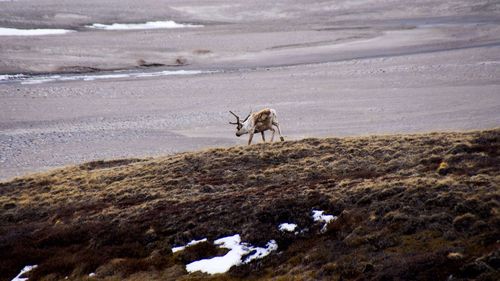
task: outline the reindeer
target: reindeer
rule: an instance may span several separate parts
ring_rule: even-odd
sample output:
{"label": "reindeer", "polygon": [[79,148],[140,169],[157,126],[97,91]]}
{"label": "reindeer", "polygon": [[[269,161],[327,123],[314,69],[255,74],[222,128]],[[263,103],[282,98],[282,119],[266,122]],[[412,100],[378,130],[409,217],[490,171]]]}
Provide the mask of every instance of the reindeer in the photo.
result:
{"label": "reindeer", "polygon": [[272,130],[271,142],[273,142],[275,133],[275,129],[272,127],[275,126],[278,130],[280,136],[280,140],[284,142],[284,138],[282,137],[275,109],[266,108],[257,112],[251,113],[241,122],[239,116],[234,113],[230,110],[229,112],[236,117],[236,122],[228,122],[233,125],[237,125],[237,129],[236,136],[239,137],[244,134],[249,134],[248,146],[251,144],[254,133],[261,133],[263,142],[265,142],[265,138],[264,131],[268,130]]}

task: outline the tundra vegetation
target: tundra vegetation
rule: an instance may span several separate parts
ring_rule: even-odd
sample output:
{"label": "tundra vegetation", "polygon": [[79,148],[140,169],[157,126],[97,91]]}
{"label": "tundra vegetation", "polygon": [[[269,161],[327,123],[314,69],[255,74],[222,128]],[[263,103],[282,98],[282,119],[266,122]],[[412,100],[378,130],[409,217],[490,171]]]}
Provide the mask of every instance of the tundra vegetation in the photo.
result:
{"label": "tundra vegetation", "polygon": [[[25,265],[39,265],[28,274],[31,280],[132,280],[428,280],[499,280],[500,252],[499,160],[500,128],[486,131],[311,139],[225,148],[218,148],[157,158],[98,161],[18,178],[0,184],[0,280],[11,280]],[[231,268],[226,274],[187,273],[185,265],[199,259],[223,255],[228,250],[214,247],[213,240],[238,233],[244,241],[263,248],[271,239],[277,241],[278,249],[264,258]],[[323,224],[313,221],[312,210],[321,210],[338,217],[322,231]],[[203,238],[208,240],[174,253],[171,248]],[[298,232],[281,231],[278,226],[284,223],[296,224]]]}

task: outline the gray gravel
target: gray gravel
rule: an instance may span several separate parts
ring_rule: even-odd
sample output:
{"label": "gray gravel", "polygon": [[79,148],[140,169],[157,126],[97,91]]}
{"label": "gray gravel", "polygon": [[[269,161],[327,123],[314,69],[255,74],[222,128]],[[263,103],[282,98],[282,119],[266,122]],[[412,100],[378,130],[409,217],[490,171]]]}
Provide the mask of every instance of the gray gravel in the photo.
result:
{"label": "gray gravel", "polygon": [[[219,70],[210,74],[42,83],[31,85],[16,83],[0,83],[0,178],[5,179],[18,175],[91,160],[162,155],[205,148],[244,144],[247,138],[235,138],[228,109],[243,114],[269,105],[277,110],[286,140],[314,136],[335,136],[485,129],[500,126],[500,6],[492,1],[370,1],[220,1],[147,1],[136,7],[135,1],[47,1],[0,2],[0,26],[72,28],[80,32],[57,36],[27,37],[0,37],[0,73],[51,73],[68,72],[87,67],[130,71],[153,71],[138,67],[138,60],[173,65],[178,57],[186,59],[187,65],[159,67],[152,70],[180,69]],[[165,19],[204,24],[205,28],[193,29],[106,32],[79,28],[88,23],[136,22]]]}

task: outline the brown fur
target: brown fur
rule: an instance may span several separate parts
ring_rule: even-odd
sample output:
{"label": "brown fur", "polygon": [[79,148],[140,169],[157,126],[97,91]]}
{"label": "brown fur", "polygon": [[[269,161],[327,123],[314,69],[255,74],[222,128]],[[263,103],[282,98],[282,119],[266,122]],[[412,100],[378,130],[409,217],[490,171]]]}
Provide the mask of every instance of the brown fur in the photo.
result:
{"label": "brown fur", "polygon": [[252,114],[251,118],[253,118],[255,126],[255,132],[262,132],[271,128],[272,124],[271,112],[270,109],[266,108]]}

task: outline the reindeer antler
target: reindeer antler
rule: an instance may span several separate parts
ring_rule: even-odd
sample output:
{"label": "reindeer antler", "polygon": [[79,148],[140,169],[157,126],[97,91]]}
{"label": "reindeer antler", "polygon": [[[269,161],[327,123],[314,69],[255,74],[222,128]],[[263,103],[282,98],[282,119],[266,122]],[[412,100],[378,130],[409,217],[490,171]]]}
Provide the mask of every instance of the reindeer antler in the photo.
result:
{"label": "reindeer antler", "polygon": [[252,113],[252,109],[250,112],[246,117],[243,122],[243,123],[249,118]]}
{"label": "reindeer antler", "polygon": [[240,117],[231,111],[229,111],[232,115],[236,117],[237,121],[236,123],[232,122],[228,122],[233,125],[237,125],[240,124],[239,118]]}

